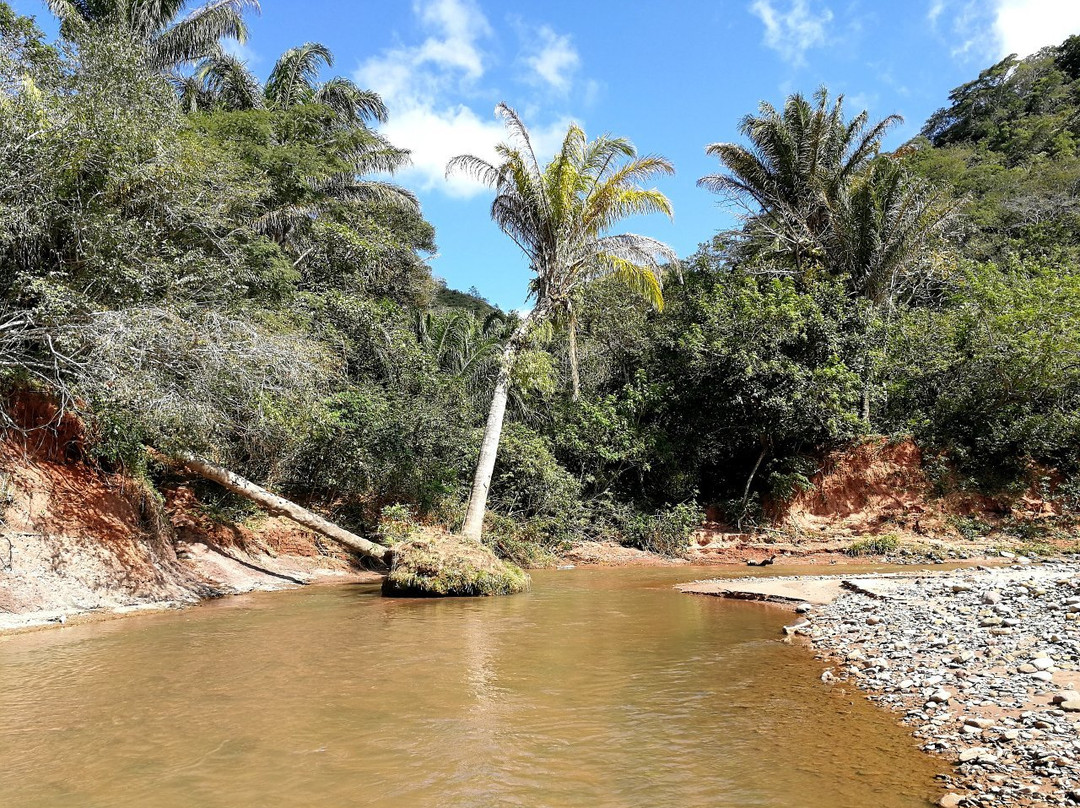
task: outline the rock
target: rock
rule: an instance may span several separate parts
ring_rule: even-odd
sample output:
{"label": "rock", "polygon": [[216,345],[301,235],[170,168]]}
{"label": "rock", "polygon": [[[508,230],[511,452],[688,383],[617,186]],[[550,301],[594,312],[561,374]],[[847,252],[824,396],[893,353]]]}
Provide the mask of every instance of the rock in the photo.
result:
{"label": "rock", "polygon": [[999,603],[1002,599],[1002,596],[1000,592],[991,590],[985,593],[982,598],[982,603],[991,605]]}
{"label": "rock", "polygon": [[795,612],[799,614],[805,614],[811,611],[813,607],[810,603],[801,603],[795,606]]}
{"label": "rock", "polygon": [[1058,704],[1061,709],[1067,712],[1080,712],[1080,698],[1075,698],[1064,701]]}
{"label": "rock", "polygon": [[982,627],[988,627],[999,626],[1003,623],[1003,618],[996,616],[991,616],[981,620],[979,624]]}
{"label": "rock", "polygon": [[796,623],[783,627],[784,633],[789,636],[795,634],[801,630],[811,626],[810,621],[804,619]]}
{"label": "rock", "polygon": [[1066,691],[1063,691],[1053,696],[1050,703],[1057,704],[1061,704],[1065,702],[1073,701],[1080,702],[1080,692],[1073,690]]}
{"label": "rock", "polygon": [[1054,661],[1048,657],[1041,657],[1033,660],[1031,663],[1037,670],[1044,671],[1054,667]]}
{"label": "rock", "polygon": [[943,795],[938,802],[938,805],[942,808],[957,808],[962,804],[964,797],[961,795],[951,791],[950,793]]}
{"label": "rock", "polygon": [[929,701],[938,704],[945,704],[954,696],[951,692],[943,688],[939,688],[932,693],[929,697]]}
{"label": "rock", "polygon": [[1047,671],[1038,671],[1038,672],[1031,674],[1031,678],[1048,683],[1053,681],[1053,676],[1051,672]]}
{"label": "rock", "polygon": [[957,758],[960,763],[973,762],[984,756],[990,755],[991,753],[989,749],[982,747],[972,747],[962,751]]}
{"label": "rock", "polygon": [[964,725],[973,726],[982,729],[988,729],[994,725],[994,721],[988,718],[974,717],[968,717],[964,719]]}
{"label": "rock", "polygon": [[872,615],[867,617],[865,621],[867,625],[874,626],[879,624],[882,622],[882,618],[876,615]]}

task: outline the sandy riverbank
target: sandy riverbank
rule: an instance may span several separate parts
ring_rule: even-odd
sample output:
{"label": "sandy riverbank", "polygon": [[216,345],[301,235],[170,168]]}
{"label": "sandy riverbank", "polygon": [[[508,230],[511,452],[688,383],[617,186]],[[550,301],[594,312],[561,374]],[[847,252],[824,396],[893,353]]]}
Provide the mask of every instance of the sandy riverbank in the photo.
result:
{"label": "sandy riverbank", "polygon": [[854,684],[912,728],[925,751],[941,755],[953,764],[941,806],[1035,806],[1080,804],[1080,660],[1080,562],[1059,560],[999,567],[879,576],[812,577],[698,582],[680,587],[684,592],[769,600],[803,613],[788,630],[806,638],[828,666],[822,680],[839,688]]}

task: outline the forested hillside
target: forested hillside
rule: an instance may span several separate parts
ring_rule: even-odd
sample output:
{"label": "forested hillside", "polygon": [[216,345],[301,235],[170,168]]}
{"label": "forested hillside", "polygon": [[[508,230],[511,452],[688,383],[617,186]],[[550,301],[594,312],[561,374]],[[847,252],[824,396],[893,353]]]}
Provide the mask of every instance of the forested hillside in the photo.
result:
{"label": "forested hillside", "polygon": [[[490,494],[485,539],[506,555],[532,563],[580,538],[607,538],[664,551],[681,545],[707,505],[744,530],[764,521],[765,506],[805,490],[825,453],[875,433],[915,438],[939,487],[1008,496],[1039,486],[1073,511],[1080,500],[1080,37],[1022,60],[1008,58],[956,90],[915,140],[888,155],[880,147],[894,120],[874,122],[823,91],[759,109],[742,121],[740,142],[710,145],[719,172],[701,181],[746,214],[736,231],[700,234],[702,247],[666,269],[661,300],[626,294],[624,272],[576,287],[551,319],[527,333],[512,363],[508,410]],[[94,461],[162,485],[174,472],[148,457],[146,448],[203,455],[368,535],[390,520],[460,527],[503,350],[520,321],[474,295],[446,290],[425,264],[438,239],[411,192],[384,179],[410,159],[378,132],[388,113],[378,96],[332,73],[333,55],[318,43],[301,44],[281,56],[265,84],[215,44],[239,16],[197,33],[80,5],[64,12],[61,41],[47,44],[34,24],[0,3],[0,361],[8,398],[28,388],[46,391],[83,415]]]}

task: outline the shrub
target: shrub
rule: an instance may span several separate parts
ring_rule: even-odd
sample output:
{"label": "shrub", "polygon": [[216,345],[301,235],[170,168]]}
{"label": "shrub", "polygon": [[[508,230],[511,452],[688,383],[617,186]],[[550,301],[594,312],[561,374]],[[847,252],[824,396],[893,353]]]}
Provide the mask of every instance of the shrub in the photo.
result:
{"label": "shrub", "polygon": [[846,553],[853,557],[877,555],[887,555],[896,551],[899,546],[898,537],[894,534],[885,534],[887,535],[867,537],[853,543],[847,548]]}
{"label": "shrub", "polygon": [[410,538],[415,532],[417,525],[408,506],[403,504],[394,504],[383,507],[380,513],[378,534],[384,544],[394,546]]}
{"label": "shrub", "polygon": [[992,526],[976,517],[957,517],[949,518],[949,523],[956,529],[963,539],[973,542],[988,535],[992,531]]}
{"label": "shrub", "polygon": [[704,519],[703,511],[694,503],[682,503],[652,514],[638,514],[630,518],[624,533],[624,544],[666,556],[681,557],[686,553],[691,535]]}

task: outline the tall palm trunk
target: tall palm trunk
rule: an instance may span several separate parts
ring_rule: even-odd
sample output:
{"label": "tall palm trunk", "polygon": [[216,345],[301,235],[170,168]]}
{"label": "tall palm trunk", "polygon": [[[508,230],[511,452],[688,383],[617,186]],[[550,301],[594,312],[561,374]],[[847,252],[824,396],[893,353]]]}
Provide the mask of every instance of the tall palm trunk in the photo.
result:
{"label": "tall palm trunk", "polygon": [[487,501],[503,425],[508,398],[513,363],[530,327],[539,318],[535,309],[524,318],[507,343],[502,354],[497,380],[487,419],[462,532],[463,537],[477,541],[481,538]]}
{"label": "tall palm trunk", "polygon": [[576,322],[572,315],[568,323],[568,353],[572,386],[572,401],[577,402],[580,398],[580,376],[576,334]]}

